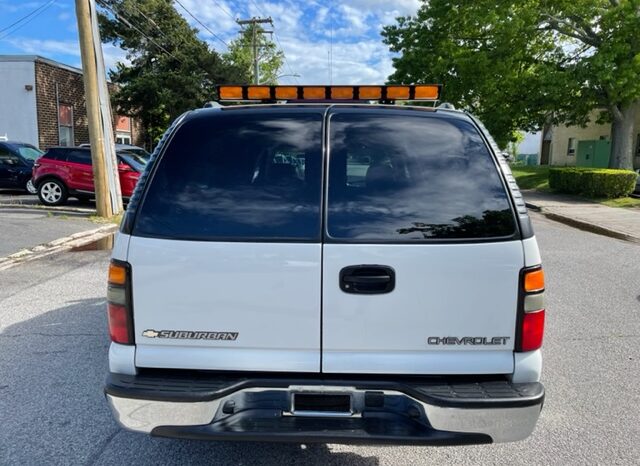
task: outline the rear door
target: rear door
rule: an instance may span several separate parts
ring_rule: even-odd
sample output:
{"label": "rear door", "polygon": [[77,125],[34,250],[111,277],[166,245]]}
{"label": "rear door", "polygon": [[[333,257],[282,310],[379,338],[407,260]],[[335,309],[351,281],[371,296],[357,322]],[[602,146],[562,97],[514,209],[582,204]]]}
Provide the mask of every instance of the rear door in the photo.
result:
{"label": "rear door", "polygon": [[322,190],[322,109],[292,109],[283,107],[279,109],[230,109],[202,112],[182,124],[157,162],[137,213],[129,248],[128,261],[132,267],[134,315],[137,366],[221,370],[290,371],[318,372],[320,368],[321,196]]}
{"label": "rear door", "polygon": [[68,187],[75,190],[87,192],[94,192],[94,184],[91,154],[90,150],[78,149],[76,150],[70,150],[67,155],[68,183]]}
{"label": "rear door", "polygon": [[466,117],[408,110],[336,109],[329,117],[329,159],[325,242],[323,256],[323,346],[322,371],[331,373],[472,374],[512,372],[519,272],[523,264],[523,253],[510,203],[495,164],[482,138]]}

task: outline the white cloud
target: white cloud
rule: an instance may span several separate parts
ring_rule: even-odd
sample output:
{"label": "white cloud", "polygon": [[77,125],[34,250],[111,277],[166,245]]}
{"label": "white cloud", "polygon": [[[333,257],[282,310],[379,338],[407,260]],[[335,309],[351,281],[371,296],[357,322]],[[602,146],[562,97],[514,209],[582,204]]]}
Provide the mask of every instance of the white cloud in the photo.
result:
{"label": "white cloud", "polygon": [[23,52],[30,54],[36,54],[46,56],[49,54],[60,54],[76,56],[80,56],[80,52],[78,42],[75,40],[61,40],[39,39],[31,39],[22,37],[24,38],[20,38],[6,39],[10,44]]}
{"label": "white cloud", "polygon": [[[74,40],[46,40],[22,38],[15,38],[7,41],[13,46],[24,53],[40,55],[45,57],[49,57],[53,55],[62,55],[74,57],[74,61],[70,62],[57,59],[57,60],[75,67],[81,68],[80,51],[78,42]],[[106,70],[115,69],[116,62],[130,63],[126,58],[126,52],[119,48],[111,44],[103,44],[102,47]]]}
{"label": "white cloud", "polygon": [[[294,5],[278,4],[261,4],[264,14],[270,14],[275,19],[276,29],[289,64],[294,73],[300,74],[299,82],[312,84],[329,82],[328,51],[332,48],[333,54],[332,70],[333,82],[345,84],[383,83],[393,71],[390,52],[379,34],[383,25],[392,23],[398,16],[415,14],[419,6],[419,0],[401,0],[392,2],[387,0],[353,0],[338,5],[336,1],[333,5],[322,2],[313,9],[314,15],[310,25],[301,22],[302,14]],[[331,23],[334,24],[332,47],[329,40]],[[283,83],[293,83],[293,78],[282,78]],[[283,72],[292,73],[286,65]],[[333,6],[330,11],[326,6]]]}
{"label": "white cloud", "polygon": [[103,44],[102,47],[104,60],[107,71],[111,69],[113,71],[116,67],[116,63],[120,62],[127,65],[131,63],[126,57],[126,52],[119,48],[111,44]]}

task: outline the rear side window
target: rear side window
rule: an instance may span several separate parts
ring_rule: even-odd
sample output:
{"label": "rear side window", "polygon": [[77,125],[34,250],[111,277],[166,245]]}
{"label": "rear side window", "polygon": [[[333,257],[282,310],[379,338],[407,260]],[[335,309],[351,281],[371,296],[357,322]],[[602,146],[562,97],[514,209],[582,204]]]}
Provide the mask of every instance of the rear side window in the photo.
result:
{"label": "rear side window", "polygon": [[468,122],[462,120],[392,114],[386,115],[350,112],[333,114],[330,120],[330,146],[327,227],[328,236],[334,240],[353,241],[388,241],[407,242],[435,239],[477,239],[512,236],[515,232],[515,223],[511,207],[493,160],[477,130]]}
{"label": "rear side window", "polygon": [[48,149],[43,156],[46,159],[64,161],[66,161],[66,152],[62,150],[54,149]]}
{"label": "rear side window", "polygon": [[177,131],[159,161],[135,221],[133,235],[200,240],[318,240],[320,236],[322,177],[322,113],[275,113],[261,112],[249,114],[230,111],[224,114],[197,116],[185,122]]}
{"label": "rear side window", "polygon": [[72,150],[67,153],[67,161],[69,162],[83,164],[91,164],[91,154],[89,150]]}

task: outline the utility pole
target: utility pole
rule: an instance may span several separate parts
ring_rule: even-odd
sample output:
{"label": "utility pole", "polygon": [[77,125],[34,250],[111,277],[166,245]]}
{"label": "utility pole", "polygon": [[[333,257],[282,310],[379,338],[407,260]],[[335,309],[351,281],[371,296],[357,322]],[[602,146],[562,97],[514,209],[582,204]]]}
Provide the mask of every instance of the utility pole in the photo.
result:
{"label": "utility pole", "polygon": [[257,30],[257,24],[270,24],[273,28],[273,22],[271,17],[266,18],[252,17],[254,18],[243,20],[235,20],[240,26],[251,25],[252,29],[252,41],[253,63],[253,70],[254,68],[253,78],[254,84],[259,84],[260,79],[259,74],[259,60],[258,51],[259,47],[257,41],[257,33],[265,34],[270,33],[274,31]]}
{"label": "utility pole", "polygon": [[[78,25],[86,106],[88,120],[97,214],[102,217],[111,217],[118,214],[122,211],[122,202],[112,134],[105,134],[105,127],[111,132],[111,114],[108,100],[104,103],[104,97],[106,86],[106,77],[104,73],[102,51],[97,30],[97,14],[94,0],[75,0],[76,12]],[[103,95],[101,100],[101,89]]]}

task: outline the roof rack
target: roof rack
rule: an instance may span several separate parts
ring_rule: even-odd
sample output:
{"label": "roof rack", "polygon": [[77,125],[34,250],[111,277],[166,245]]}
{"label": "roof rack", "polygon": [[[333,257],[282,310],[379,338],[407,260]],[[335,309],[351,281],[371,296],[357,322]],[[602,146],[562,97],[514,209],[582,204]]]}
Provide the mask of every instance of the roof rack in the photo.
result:
{"label": "roof rack", "polygon": [[215,87],[217,95],[217,101],[244,101],[259,102],[296,101],[319,102],[347,102],[378,101],[384,103],[392,103],[396,101],[428,101],[435,102],[439,100],[442,85],[437,84],[417,85],[332,85],[328,86],[318,85],[219,85]]}

